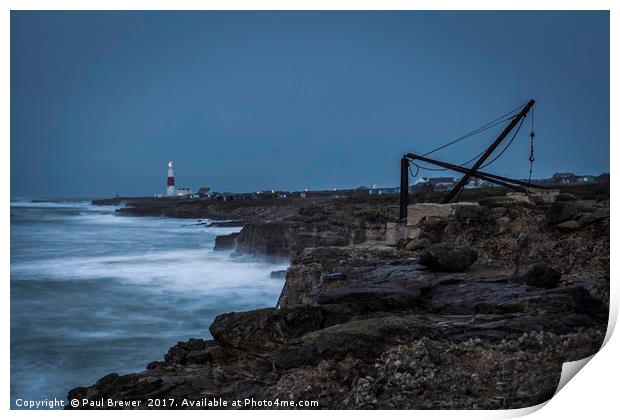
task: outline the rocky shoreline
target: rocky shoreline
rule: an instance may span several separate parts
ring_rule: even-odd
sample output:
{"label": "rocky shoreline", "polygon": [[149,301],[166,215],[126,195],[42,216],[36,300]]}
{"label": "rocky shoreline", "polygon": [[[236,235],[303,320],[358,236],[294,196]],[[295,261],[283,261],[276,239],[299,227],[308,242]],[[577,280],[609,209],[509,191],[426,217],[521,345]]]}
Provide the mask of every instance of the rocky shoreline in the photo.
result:
{"label": "rocky shoreline", "polygon": [[205,398],[318,401],[318,408],[395,408],[399,409],[476,408],[492,409],[528,407],[550,399],[558,384],[562,363],[587,357],[600,349],[606,330],[609,300],[609,195],[580,197],[561,192],[550,200],[514,199],[504,195],[480,198],[477,202],[452,208],[449,212],[432,212],[414,221],[415,238],[393,238],[389,227],[397,222],[397,205],[395,197],[304,200],[276,200],[254,203],[147,202],[130,204],[119,212],[124,215],[158,215],[246,221],[240,233],[216,241],[217,248],[231,252],[292,259],[277,307],[218,315],[209,329],[212,339],[190,339],[172,346],[162,361],[150,362],[144,372],[120,376],[112,373],[90,386],[71,389],[69,399],[147,400],[151,398],[169,398],[199,401]]}

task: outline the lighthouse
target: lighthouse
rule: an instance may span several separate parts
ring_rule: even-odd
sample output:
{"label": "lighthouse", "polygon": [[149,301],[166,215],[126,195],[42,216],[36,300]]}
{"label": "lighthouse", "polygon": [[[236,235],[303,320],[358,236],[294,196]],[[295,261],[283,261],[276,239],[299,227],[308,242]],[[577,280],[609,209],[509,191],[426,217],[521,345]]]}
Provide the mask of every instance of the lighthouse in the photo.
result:
{"label": "lighthouse", "polygon": [[174,174],[173,162],[169,160],[168,165],[167,182],[167,186],[166,195],[169,196],[174,196],[176,193]]}

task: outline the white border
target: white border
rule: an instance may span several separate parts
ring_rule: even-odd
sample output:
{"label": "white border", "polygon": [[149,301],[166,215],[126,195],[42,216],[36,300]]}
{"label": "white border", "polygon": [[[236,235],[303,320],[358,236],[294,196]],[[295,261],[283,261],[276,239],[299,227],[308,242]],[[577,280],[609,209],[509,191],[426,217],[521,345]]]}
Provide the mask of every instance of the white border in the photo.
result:
{"label": "white border", "polygon": [[[389,1],[349,0],[279,1],[275,0],[232,0],[224,2],[188,0],[167,1],[161,0],[91,0],[87,1],[69,0],[54,1],[32,0],[9,0],[3,2],[1,55],[5,60],[1,70],[5,96],[0,114],[4,136],[2,143],[3,158],[2,173],[6,183],[10,177],[10,69],[9,65],[10,49],[10,10],[230,10],[443,10],[611,10],[611,72],[611,116],[618,116],[618,86],[615,75],[619,74],[618,57],[618,29],[617,2],[599,0],[581,1],[569,0],[561,1],[539,0],[504,1],[474,0],[466,1],[415,1],[393,0]],[[551,418],[560,417],[582,419],[586,415],[593,418],[609,418],[617,412],[616,389],[618,382],[619,364],[616,355],[620,354],[618,339],[612,339],[605,346],[579,374],[579,379],[571,382],[548,403],[528,409],[505,411],[365,411],[330,413],[340,416],[344,415],[376,419],[380,416],[403,418],[507,418],[527,414],[545,406],[535,414],[534,418]],[[9,287],[10,269],[10,205],[8,195],[1,209],[3,237],[1,262],[6,276],[2,285],[4,301],[2,323],[2,376],[1,395],[3,408],[11,417],[28,418],[43,416],[53,418],[84,418],[84,412],[43,411],[10,411],[10,361],[9,357],[10,335]],[[205,418],[213,416],[255,418],[288,418],[292,413],[288,411],[218,412],[175,413],[176,415]],[[616,282],[612,280],[610,324],[607,340],[617,320],[618,302]],[[123,412],[122,416],[158,418],[168,418],[171,413],[163,411],[150,412]],[[618,139],[618,126],[616,119],[611,117],[611,138]],[[294,414],[298,418],[316,418],[317,412],[301,411]],[[617,147],[610,141],[611,168],[617,160]],[[109,413],[99,411],[90,413],[88,417],[109,418]],[[617,198],[616,183],[612,182],[612,203]],[[611,237],[615,238],[618,231],[613,222],[611,228]],[[615,249],[612,241],[611,254],[615,262]],[[612,219],[616,220],[617,212],[612,207]],[[618,270],[612,265],[612,279]],[[616,176],[612,170],[612,180]]]}

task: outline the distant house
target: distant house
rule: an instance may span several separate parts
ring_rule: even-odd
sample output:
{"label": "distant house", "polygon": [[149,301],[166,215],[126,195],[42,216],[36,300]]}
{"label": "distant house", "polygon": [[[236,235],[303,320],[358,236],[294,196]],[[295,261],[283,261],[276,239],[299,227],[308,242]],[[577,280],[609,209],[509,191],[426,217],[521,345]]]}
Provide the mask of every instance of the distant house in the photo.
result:
{"label": "distant house", "polygon": [[552,177],[551,178],[551,182],[555,184],[573,184],[577,182],[577,177],[575,174],[571,173],[554,173]]}
{"label": "distant house", "polygon": [[308,191],[306,190],[304,191],[294,191],[289,193],[288,196],[291,198],[306,198]]}
{"label": "distant house", "polygon": [[450,177],[432,177],[427,180],[432,186],[435,191],[439,191],[446,190],[453,188],[455,184],[454,178]]}
{"label": "distant house", "polygon": [[193,194],[191,188],[183,187],[179,187],[176,192],[177,196],[183,196],[181,197],[188,196],[189,196]]}
{"label": "distant house", "polygon": [[368,190],[368,195],[380,195],[391,194],[395,194],[400,192],[400,188],[396,187],[374,187]]}
{"label": "distant house", "polygon": [[431,192],[433,191],[433,187],[431,183],[429,182],[429,178],[427,177],[418,177],[409,187],[409,193]]}
{"label": "distant house", "polygon": [[267,190],[261,191],[256,192],[254,198],[263,199],[272,199],[276,198],[281,199],[286,198],[291,194],[287,191],[278,191],[274,189],[271,190]]}
{"label": "distant house", "polygon": [[211,199],[216,200],[228,201],[237,200],[246,200],[254,198],[252,193],[243,193],[223,192],[213,192],[211,198]]}
{"label": "distant house", "polygon": [[585,175],[583,176],[578,176],[578,181],[576,182],[583,183],[589,183],[594,182],[595,177],[591,175]]}
{"label": "distant house", "polygon": [[485,186],[484,182],[481,179],[477,178],[471,178],[469,182],[466,184],[464,188],[469,189],[474,189],[481,188]]}
{"label": "distant house", "polygon": [[416,179],[410,187],[410,192],[420,192],[439,191],[443,191],[451,189],[455,184],[454,178],[450,177],[420,177]]}
{"label": "distant house", "polygon": [[577,175],[573,173],[554,173],[550,180],[552,184],[574,184],[587,183],[591,183],[595,181],[595,177],[591,175]]}
{"label": "distant house", "polygon": [[484,180],[478,180],[478,188],[497,188],[501,187],[500,185]]}
{"label": "distant house", "polygon": [[212,197],[214,193],[212,192],[210,187],[202,187],[198,190],[197,194],[199,197],[204,198],[212,198]]}

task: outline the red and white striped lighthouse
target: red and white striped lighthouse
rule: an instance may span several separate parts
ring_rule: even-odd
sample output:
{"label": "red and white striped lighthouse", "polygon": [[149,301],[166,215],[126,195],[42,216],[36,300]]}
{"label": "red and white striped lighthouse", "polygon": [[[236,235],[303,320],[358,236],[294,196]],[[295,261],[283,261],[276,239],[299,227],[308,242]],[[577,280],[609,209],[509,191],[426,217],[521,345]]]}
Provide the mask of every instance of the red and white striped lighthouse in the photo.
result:
{"label": "red and white striped lighthouse", "polygon": [[169,160],[168,164],[167,185],[167,196],[174,196],[176,193],[174,174],[173,162]]}

